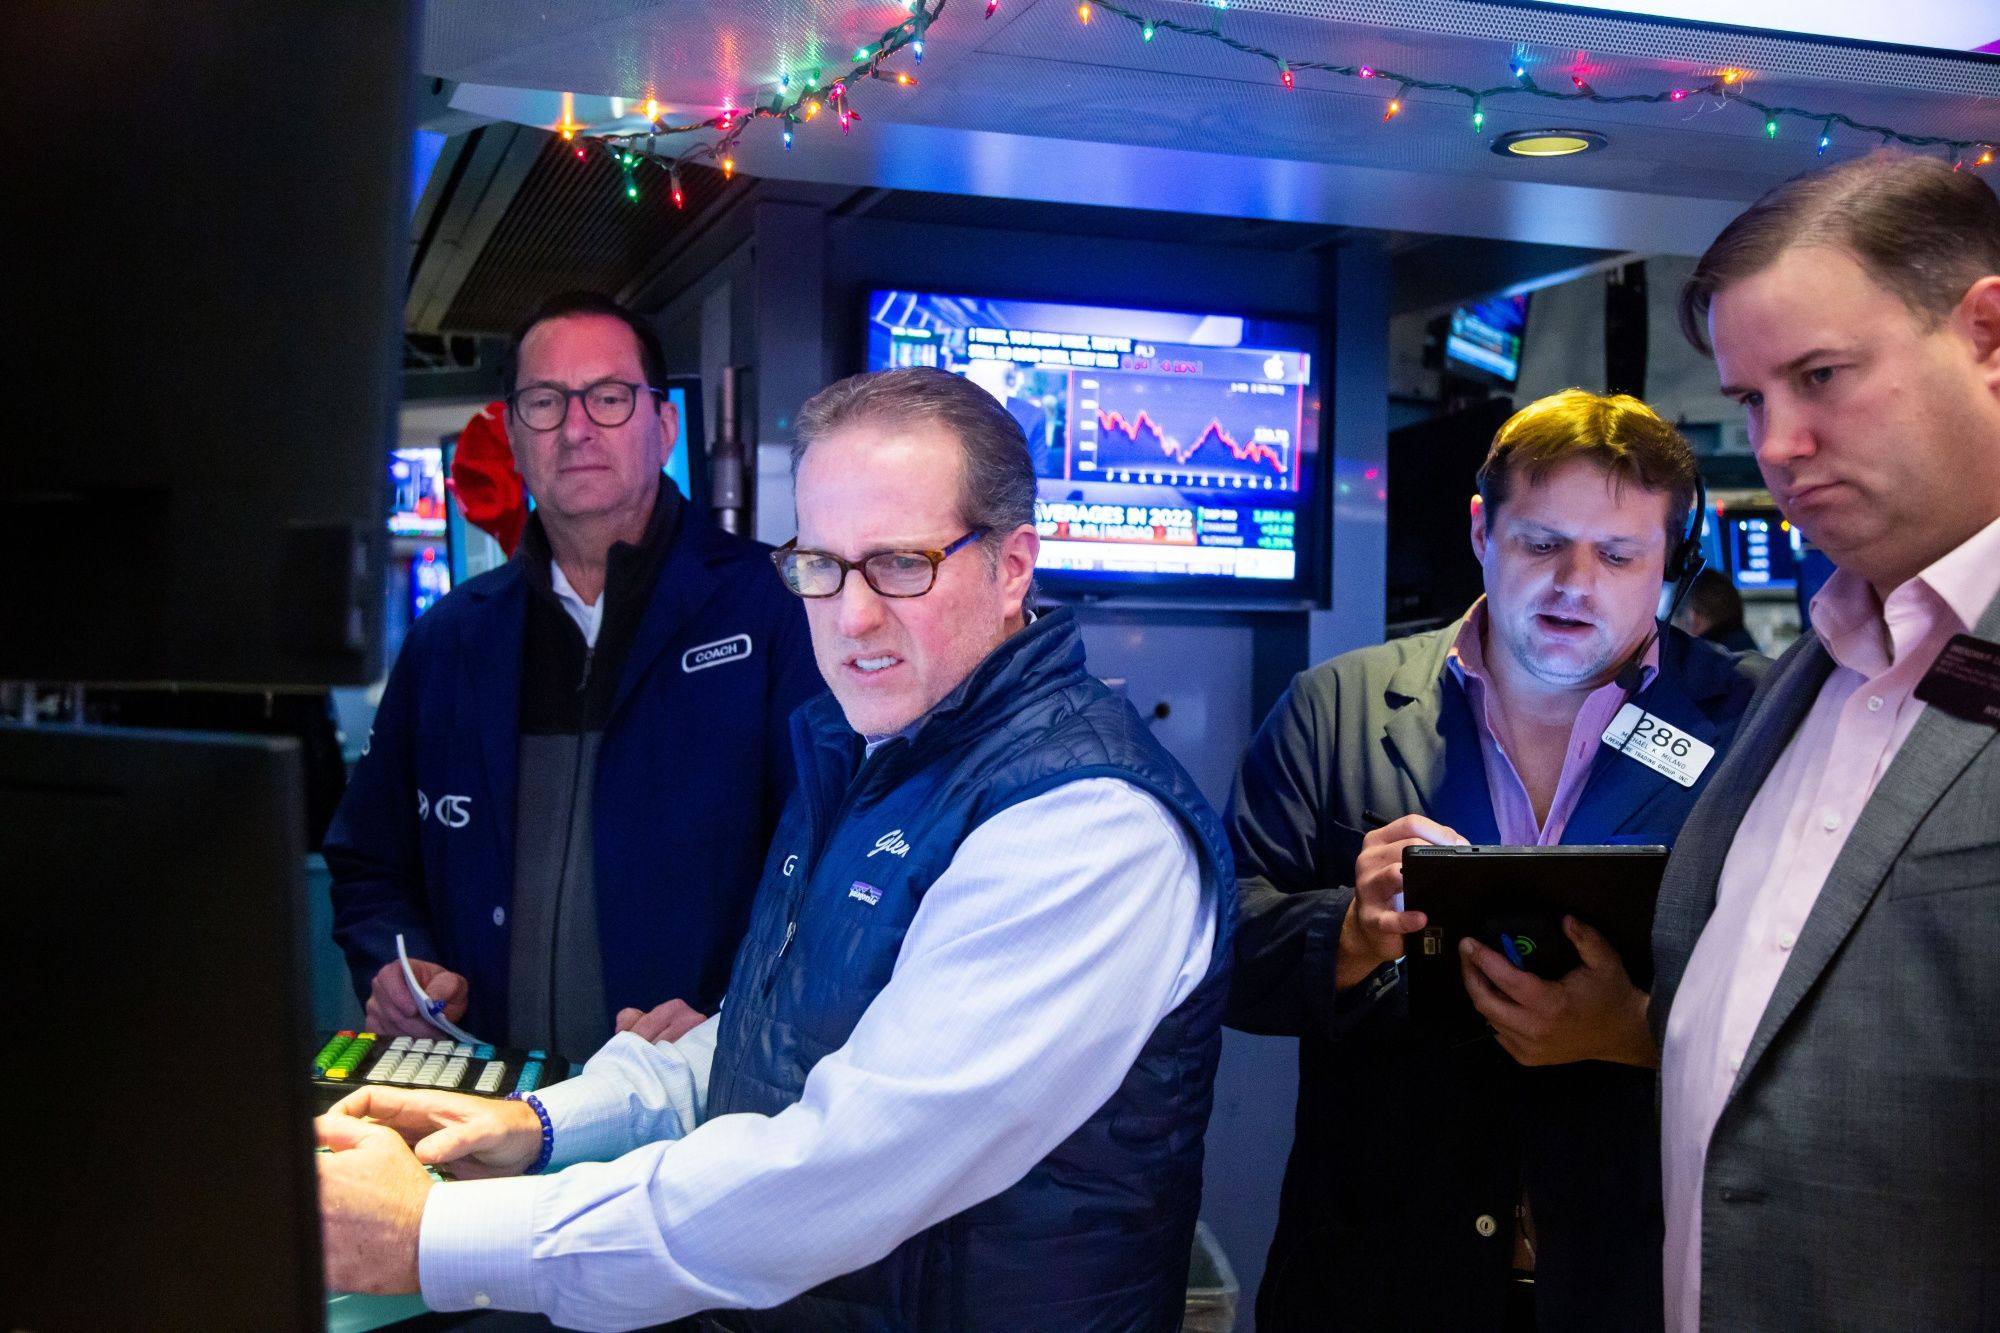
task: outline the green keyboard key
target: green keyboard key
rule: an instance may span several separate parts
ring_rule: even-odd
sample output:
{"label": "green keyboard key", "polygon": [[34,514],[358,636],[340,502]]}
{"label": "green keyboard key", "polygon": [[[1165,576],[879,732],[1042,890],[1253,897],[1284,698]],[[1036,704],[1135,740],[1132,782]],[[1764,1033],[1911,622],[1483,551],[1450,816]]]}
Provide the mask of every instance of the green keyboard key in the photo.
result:
{"label": "green keyboard key", "polygon": [[330,1038],[313,1059],[314,1071],[316,1075],[322,1074],[336,1062],[340,1056],[355,1040],[355,1034],[351,1031],[341,1031]]}

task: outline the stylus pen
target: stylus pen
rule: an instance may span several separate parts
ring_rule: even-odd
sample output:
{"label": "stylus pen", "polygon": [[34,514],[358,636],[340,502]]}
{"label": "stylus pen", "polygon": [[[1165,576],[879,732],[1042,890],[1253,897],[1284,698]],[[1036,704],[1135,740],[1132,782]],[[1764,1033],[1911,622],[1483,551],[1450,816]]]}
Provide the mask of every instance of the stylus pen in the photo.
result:
{"label": "stylus pen", "polygon": [[1392,821],[1372,810],[1363,808],[1363,818],[1370,830],[1377,829],[1385,826]]}
{"label": "stylus pen", "polygon": [[1511,935],[1503,932],[1498,935],[1503,952],[1508,961],[1517,969],[1523,969],[1525,965],[1522,958],[1517,949]]}

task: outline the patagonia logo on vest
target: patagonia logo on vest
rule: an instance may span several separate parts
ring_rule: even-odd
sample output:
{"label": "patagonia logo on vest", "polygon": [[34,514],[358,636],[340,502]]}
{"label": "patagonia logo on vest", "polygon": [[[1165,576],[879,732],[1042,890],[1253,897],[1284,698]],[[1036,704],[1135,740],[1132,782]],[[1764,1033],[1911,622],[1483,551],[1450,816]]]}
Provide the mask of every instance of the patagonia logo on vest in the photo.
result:
{"label": "patagonia logo on vest", "polygon": [[885,852],[900,857],[906,857],[911,845],[903,839],[900,827],[883,835],[875,843],[873,849],[866,855],[870,858],[877,854]]}
{"label": "patagonia logo on vest", "polygon": [[752,640],[748,634],[738,634],[730,637],[690,648],[683,654],[682,667],[684,672],[689,673],[748,658],[752,652]]}
{"label": "patagonia logo on vest", "polygon": [[857,900],[870,907],[875,906],[880,900],[883,891],[879,888],[861,881],[853,881],[848,894],[850,899]]}

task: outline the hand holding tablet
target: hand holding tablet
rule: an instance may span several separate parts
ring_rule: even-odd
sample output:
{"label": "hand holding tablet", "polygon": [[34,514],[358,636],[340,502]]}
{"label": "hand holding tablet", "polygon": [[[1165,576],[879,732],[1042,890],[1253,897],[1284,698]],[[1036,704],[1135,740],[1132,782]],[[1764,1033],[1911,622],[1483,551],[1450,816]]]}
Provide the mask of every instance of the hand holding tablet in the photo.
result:
{"label": "hand holding tablet", "polygon": [[1659,846],[1451,847],[1411,845],[1401,854],[1406,916],[1421,913],[1425,922],[1406,938],[1411,1017],[1450,1029],[1473,1030],[1489,1024],[1514,1058],[1533,1065],[1602,1058],[1643,1065],[1654,1057],[1644,1022],[1644,989],[1651,982],[1650,923],[1668,849]]}
{"label": "hand holding tablet", "polygon": [[1405,848],[1442,845],[1465,846],[1467,841],[1453,829],[1426,817],[1412,814],[1379,824],[1365,835],[1355,868],[1355,891],[1342,924],[1336,963],[1336,989],[1344,990],[1359,983],[1376,969],[1403,956],[1405,936],[1426,929],[1423,913],[1405,910],[1403,856]]}

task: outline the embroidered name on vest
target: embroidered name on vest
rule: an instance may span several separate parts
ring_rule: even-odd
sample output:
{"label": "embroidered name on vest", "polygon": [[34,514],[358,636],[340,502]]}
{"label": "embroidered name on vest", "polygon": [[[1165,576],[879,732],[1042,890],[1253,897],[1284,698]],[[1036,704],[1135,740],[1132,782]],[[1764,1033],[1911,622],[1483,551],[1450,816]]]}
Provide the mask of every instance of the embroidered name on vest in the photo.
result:
{"label": "embroidered name on vest", "polygon": [[906,857],[911,845],[903,839],[901,828],[888,832],[877,839],[872,850],[867,854],[869,858],[884,852],[900,857]]}

